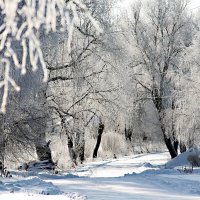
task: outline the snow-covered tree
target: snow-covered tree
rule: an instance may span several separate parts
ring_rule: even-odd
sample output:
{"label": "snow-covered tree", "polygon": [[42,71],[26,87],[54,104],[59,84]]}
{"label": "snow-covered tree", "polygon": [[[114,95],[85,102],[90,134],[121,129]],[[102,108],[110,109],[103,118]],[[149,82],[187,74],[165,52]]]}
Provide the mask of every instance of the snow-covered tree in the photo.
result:
{"label": "snow-covered tree", "polygon": [[[173,112],[174,106],[174,99],[173,99],[175,90],[174,85],[174,81],[177,71],[181,66],[180,64],[181,56],[184,51],[190,44],[192,38],[187,36],[189,26],[192,34],[193,28],[191,18],[187,11],[187,1],[173,0],[162,0],[160,1],[156,0],[147,3],[145,7],[140,3],[133,7],[131,17],[127,20],[129,25],[128,30],[125,36],[128,42],[134,46],[133,60],[130,65],[133,69],[133,78],[137,83],[141,90],[146,92],[146,96],[143,96],[143,100],[149,100],[153,102],[158,114],[158,120],[164,141],[170,153],[172,158],[177,155],[176,134],[173,128],[174,124],[170,129],[171,124],[169,116]],[[133,36],[130,40],[129,34]]]}
{"label": "snow-covered tree", "polygon": [[[65,36],[68,33],[58,34],[53,34],[49,35],[49,38],[45,37],[43,39],[43,43],[46,44],[44,48],[45,55],[45,59],[48,65],[49,74],[47,90],[47,100],[50,110],[53,114],[54,118],[59,118],[53,121],[61,120],[59,124],[53,122],[52,129],[53,130],[59,129],[59,133],[64,133],[68,140],[68,147],[70,154],[71,160],[83,161],[84,157],[85,141],[85,129],[92,121],[100,121],[100,118],[104,118],[105,107],[110,103],[112,98],[110,94],[116,90],[115,85],[111,83],[110,77],[112,76],[111,66],[107,60],[108,58],[107,51],[105,48],[106,28],[108,30],[109,18],[105,18],[104,14],[109,16],[110,2],[102,1],[85,1],[86,4],[96,21],[100,21],[101,25],[104,29],[104,33],[100,36],[95,35],[96,30],[89,19],[81,18],[79,25],[75,27],[71,45],[71,50],[70,54],[67,54],[67,42]],[[51,44],[48,44],[49,40]]]}

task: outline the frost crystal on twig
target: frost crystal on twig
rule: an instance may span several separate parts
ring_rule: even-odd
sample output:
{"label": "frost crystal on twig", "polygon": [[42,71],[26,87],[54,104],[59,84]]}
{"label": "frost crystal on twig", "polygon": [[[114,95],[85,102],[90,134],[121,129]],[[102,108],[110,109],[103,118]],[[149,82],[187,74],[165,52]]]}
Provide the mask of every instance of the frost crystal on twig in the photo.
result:
{"label": "frost crystal on twig", "polygon": [[[70,0],[66,1],[62,0],[6,0],[0,0],[0,54],[1,58],[0,63],[2,75],[1,77],[0,86],[3,90],[1,106],[1,112],[5,113],[9,89],[9,85],[13,86],[14,89],[18,91],[20,90],[11,74],[12,69],[16,69],[20,70],[22,75],[26,74],[28,64],[31,66],[32,71],[36,71],[41,64],[43,71],[43,81],[47,81],[48,77],[48,73],[43,56],[39,39],[39,32],[42,28],[47,34],[51,31],[56,31],[58,26],[63,30],[67,29],[68,35],[68,49],[70,52],[70,48],[74,27],[77,23],[81,12],[90,20],[99,33],[100,31],[99,26],[88,11],[86,6],[79,0]],[[19,57],[19,50],[21,54]],[[28,59],[29,63],[27,63]]]}

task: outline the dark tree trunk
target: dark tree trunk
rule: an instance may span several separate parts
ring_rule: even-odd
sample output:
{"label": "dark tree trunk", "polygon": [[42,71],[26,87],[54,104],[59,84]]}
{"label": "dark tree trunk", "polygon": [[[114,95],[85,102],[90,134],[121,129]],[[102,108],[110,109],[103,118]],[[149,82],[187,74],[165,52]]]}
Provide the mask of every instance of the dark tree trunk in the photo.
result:
{"label": "dark tree trunk", "polygon": [[71,139],[68,135],[68,144],[69,154],[72,161],[76,161],[77,158],[75,152],[74,151],[74,147],[73,143],[72,138]]}
{"label": "dark tree trunk", "polygon": [[5,116],[1,114],[0,117],[0,162],[1,168],[0,170],[2,174],[2,169],[4,169],[4,164],[6,151],[7,141],[8,139],[6,138],[5,129],[5,124],[4,119],[5,121]]}
{"label": "dark tree trunk", "polygon": [[85,159],[85,145],[83,145],[85,144],[81,145],[78,157],[79,157],[80,162],[81,162],[82,164]]}
{"label": "dark tree trunk", "polygon": [[180,152],[182,153],[186,151],[187,150],[186,145],[182,142],[180,142]]}
{"label": "dark tree trunk", "polygon": [[176,137],[174,126],[174,122],[172,126],[172,130],[173,134],[172,132],[173,140],[173,146],[176,153],[178,156],[178,149],[179,143]]}
{"label": "dark tree trunk", "polygon": [[176,157],[177,156],[177,152],[176,152],[174,147],[170,138],[168,138],[164,133],[164,140],[168,150],[170,154],[172,159]]}
{"label": "dark tree trunk", "polygon": [[100,123],[99,125],[98,132],[97,142],[95,147],[94,150],[93,154],[93,158],[97,158],[98,151],[101,141],[102,134],[104,129],[104,124]]}
{"label": "dark tree trunk", "polygon": [[85,135],[83,131],[80,131],[79,136],[79,142],[77,148],[77,156],[80,162],[81,162],[82,164],[85,159],[85,140],[84,135]]}
{"label": "dark tree trunk", "polygon": [[125,136],[126,140],[131,142],[132,136],[132,131],[129,127],[127,130],[126,125],[125,123]]}
{"label": "dark tree trunk", "polygon": [[44,145],[36,145],[36,151],[38,158],[40,161],[48,160],[50,160],[48,161],[53,163],[51,152],[50,148],[49,146],[51,141],[49,141]]}
{"label": "dark tree trunk", "polygon": [[172,110],[172,133],[174,144],[173,142],[174,149],[177,155],[178,155],[178,149],[179,143],[176,136],[175,122],[174,115],[175,105],[175,101],[176,100],[172,99],[172,108],[171,106]]}
{"label": "dark tree trunk", "polygon": [[6,143],[5,140],[1,140],[0,138],[0,176],[2,176],[4,168],[5,154]]}
{"label": "dark tree trunk", "polygon": [[125,126],[125,131],[124,129],[125,133],[125,137],[127,141],[127,134],[126,123]]}
{"label": "dark tree trunk", "polygon": [[177,155],[178,155],[178,148],[179,144],[178,140],[175,140],[174,143],[173,147],[174,145],[174,149]]}
{"label": "dark tree trunk", "polygon": [[[176,157],[177,155],[177,153],[174,147],[174,145],[171,139],[166,133],[165,126],[163,121],[164,117],[164,113],[165,109],[163,105],[162,97],[164,93],[163,80],[161,82],[160,92],[157,91],[159,91],[155,86],[153,89],[152,94],[153,98],[153,102],[158,112],[159,116],[159,120],[161,127],[162,132],[164,139],[165,144],[169,152],[172,159]],[[165,74],[163,72],[163,76],[162,79],[163,79]],[[165,66],[166,69],[169,66]]]}
{"label": "dark tree trunk", "polygon": [[165,144],[170,154],[172,159],[176,157],[178,155],[176,149],[174,145],[175,145],[170,137],[168,137],[165,131],[164,125],[162,120],[160,116],[159,120],[161,124],[161,128],[163,135]]}

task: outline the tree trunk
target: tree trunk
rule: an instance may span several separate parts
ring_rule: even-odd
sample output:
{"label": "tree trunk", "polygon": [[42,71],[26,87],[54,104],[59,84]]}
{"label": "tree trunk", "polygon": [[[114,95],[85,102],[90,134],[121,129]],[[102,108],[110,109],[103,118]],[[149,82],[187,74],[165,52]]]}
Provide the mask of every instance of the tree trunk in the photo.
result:
{"label": "tree trunk", "polygon": [[[165,144],[169,152],[172,159],[176,157],[177,155],[177,151],[175,149],[174,144],[173,144],[171,139],[166,133],[165,125],[163,121],[164,117],[165,109],[163,105],[163,101],[162,98],[164,90],[163,84],[163,80],[161,82],[160,92],[158,92],[158,89],[155,87],[153,90],[152,94],[153,98],[153,102],[158,112],[160,125],[161,126],[161,130],[163,135]],[[163,79],[163,77],[161,78]],[[160,96],[159,94],[160,93]]]}
{"label": "tree trunk", "polygon": [[6,143],[5,140],[1,140],[2,138],[0,140],[0,172],[2,177],[2,173],[4,168],[5,154]]}
{"label": "tree trunk", "polygon": [[173,141],[174,151],[175,149],[177,156],[178,154],[178,147],[179,143],[176,136],[175,121],[174,113],[175,109],[175,101],[176,100],[172,99],[172,107],[171,105],[172,111],[172,133],[173,139],[174,143]]}
{"label": "tree trunk", "polygon": [[186,151],[187,149],[185,144],[181,141],[180,142],[180,152],[182,153]]}
{"label": "tree trunk", "polygon": [[178,148],[176,145],[178,144],[173,143],[170,137],[168,137],[165,131],[165,128],[161,117],[159,117],[160,125],[161,123],[161,128],[163,135],[165,144],[169,152],[172,159],[176,157],[178,155],[177,152],[176,148]]}
{"label": "tree trunk", "polygon": [[178,148],[179,144],[178,140],[175,140],[174,142],[174,146],[173,144],[176,154],[178,155]]}
{"label": "tree trunk", "polygon": [[76,158],[76,162],[80,162],[82,163],[84,161],[85,157],[85,127],[82,121],[82,118],[80,117],[81,120],[75,120],[74,123],[73,132],[74,132],[72,136],[73,142],[73,150],[75,155],[74,157]]}
{"label": "tree trunk", "polygon": [[45,144],[41,144],[34,146],[36,147],[36,151],[38,158],[38,160],[42,161],[47,160],[48,160],[48,161],[53,163],[51,152],[50,148],[49,146],[51,141],[49,141]]}
{"label": "tree trunk", "polygon": [[6,152],[7,139],[5,135],[4,119],[4,116],[2,115],[0,115],[0,169],[1,177],[4,169],[5,156]]}
{"label": "tree trunk", "polygon": [[159,120],[161,125],[161,129],[163,134],[165,144],[169,152],[172,159],[176,157],[178,155],[176,149],[175,150],[176,146],[176,144],[174,147],[174,143],[173,143],[171,138],[167,135],[165,129],[165,125],[163,124],[163,120],[161,119],[164,119],[160,116],[159,115]]}
{"label": "tree trunk", "polygon": [[74,146],[72,138],[71,139],[68,135],[68,144],[69,154],[72,161],[76,161],[77,158],[75,153],[74,150]]}
{"label": "tree trunk", "polygon": [[80,162],[81,162],[82,164],[85,159],[85,138],[84,137],[85,135],[83,131],[80,131],[80,135],[79,138],[80,136],[79,141],[78,148],[77,157],[78,157]]}
{"label": "tree trunk", "polygon": [[93,158],[97,158],[98,151],[101,141],[102,134],[104,130],[104,124],[100,123],[99,125],[98,132],[97,142],[95,147],[94,150],[93,154]]}
{"label": "tree trunk", "polygon": [[177,152],[176,152],[171,140],[171,139],[164,134],[164,140],[168,150],[170,154],[172,159],[176,157],[177,156]]}
{"label": "tree trunk", "polygon": [[128,128],[128,130],[125,126],[125,136],[126,140],[131,142],[132,138],[132,132],[131,128]]}

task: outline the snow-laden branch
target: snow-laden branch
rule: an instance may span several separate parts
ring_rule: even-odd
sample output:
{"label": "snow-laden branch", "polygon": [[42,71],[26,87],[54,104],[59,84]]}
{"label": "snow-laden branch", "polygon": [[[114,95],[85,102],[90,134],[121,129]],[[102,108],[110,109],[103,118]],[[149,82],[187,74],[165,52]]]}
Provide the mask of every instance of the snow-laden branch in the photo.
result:
{"label": "snow-laden branch", "polygon": [[[52,31],[55,32],[58,27],[62,30],[67,30],[68,34],[68,50],[70,53],[70,50],[74,27],[78,25],[80,14],[89,19],[97,31],[97,33],[101,32],[98,24],[87,9],[87,7],[79,0],[40,0],[0,0],[0,50],[0,63],[2,75],[2,79],[0,82],[0,87],[3,88],[3,94],[0,111],[5,114],[8,95],[9,85],[13,86],[15,90],[19,91],[20,89],[11,75],[12,69],[19,69],[22,75],[26,74],[28,67],[31,67],[32,71],[36,71],[40,65],[43,70],[43,81],[47,81],[48,77],[48,73],[42,52],[39,37],[39,31],[42,30],[47,34]],[[19,56],[19,50],[21,53]]]}

